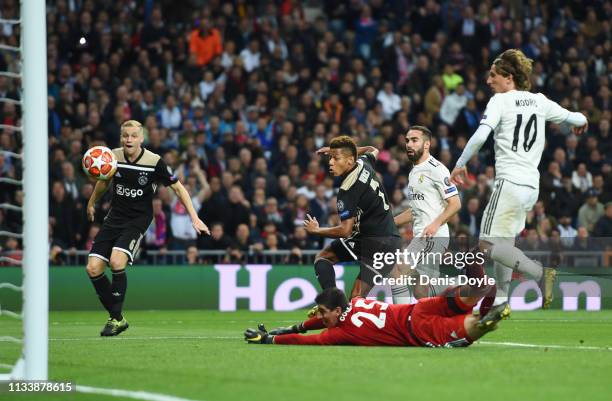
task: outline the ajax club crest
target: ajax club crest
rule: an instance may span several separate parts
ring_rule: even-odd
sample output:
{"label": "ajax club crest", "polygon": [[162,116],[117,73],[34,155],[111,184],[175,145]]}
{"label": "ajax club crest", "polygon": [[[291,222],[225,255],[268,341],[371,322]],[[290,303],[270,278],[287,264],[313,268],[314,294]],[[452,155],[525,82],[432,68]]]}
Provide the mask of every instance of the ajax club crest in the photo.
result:
{"label": "ajax club crest", "polygon": [[138,182],[141,186],[145,186],[148,182],[147,172],[141,172],[139,178],[138,177]]}

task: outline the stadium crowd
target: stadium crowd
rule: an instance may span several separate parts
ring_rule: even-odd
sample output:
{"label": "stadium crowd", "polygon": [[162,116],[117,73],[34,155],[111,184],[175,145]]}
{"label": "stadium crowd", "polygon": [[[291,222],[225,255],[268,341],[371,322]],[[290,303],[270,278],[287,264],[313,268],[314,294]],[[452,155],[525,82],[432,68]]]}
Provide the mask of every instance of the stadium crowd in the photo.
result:
{"label": "stadium crowd", "polygon": [[[589,117],[589,132],[583,137],[573,136],[566,125],[547,125],[547,147],[541,162],[541,198],[529,216],[523,236],[534,249],[546,249],[553,243],[565,249],[584,249],[590,237],[612,237],[612,143],[610,129],[611,31],[612,1],[575,1],[385,1],[379,0],[342,2],[322,1],[134,1],[52,0],[47,2],[48,104],[50,191],[49,235],[53,261],[61,264],[61,250],[89,249],[111,199],[101,202],[95,224],[88,223],[85,208],[94,186],[80,170],[81,154],[92,145],[118,146],[120,124],[127,119],[141,120],[146,128],[146,148],[160,154],[186,184],[203,221],[211,227],[212,236],[196,238],[185,210],[165,187],[154,202],[155,217],[143,243],[145,249],[186,249],[188,261],[198,260],[197,249],[228,250],[226,260],[243,260],[246,254],[263,250],[292,249],[295,262],[300,260],[300,250],[320,247],[318,240],[307,235],[301,224],[307,213],[330,226],[337,223],[334,182],[327,174],[327,161],[314,152],[339,134],[349,134],[361,145],[372,145],[381,150],[377,167],[396,214],[408,207],[405,196],[409,169],[403,135],[411,124],[427,125],[435,134],[431,153],[451,170],[470,136],[475,131],[491,93],[484,80],[495,55],[508,48],[519,48],[534,61],[531,89]],[[470,181],[462,193],[463,210],[450,221],[453,236],[478,237],[481,217],[492,188],[494,176],[493,144],[491,139],[469,163]],[[0,110],[0,148],[12,152],[21,152],[21,132],[9,127],[21,125],[19,104],[1,103]],[[22,216],[17,210],[0,210],[0,230],[21,232]],[[20,159],[0,153],[0,177],[21,178]],[[11,183],[0,183],[0,203],[22,204],[23,192]],[[0,75],[0,98],[19,99],[20,81]],[[19,45],[19,26],[0,23],[0,44]],[[17,71],[20,62],[13,52],[0,51],[0,71]],[[1,19],[19,18],[18,0],[3,0],[0,9]],[[0,239],[3,251],[19,250],[20,243],[13,238]],[[408,226],[402,231],[407,240],[412,234]]]}

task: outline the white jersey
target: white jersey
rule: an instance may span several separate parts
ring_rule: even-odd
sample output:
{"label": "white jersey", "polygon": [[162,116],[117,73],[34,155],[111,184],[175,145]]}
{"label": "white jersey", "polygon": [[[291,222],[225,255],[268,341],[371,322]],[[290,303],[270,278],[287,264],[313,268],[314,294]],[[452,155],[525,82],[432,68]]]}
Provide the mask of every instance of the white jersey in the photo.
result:
{"label": "white jersey", "polygon": [[495,143],[495,158],[496,178],[503,178],[516,184],[529,186],[537,189],[539,185],[539,174],[538,167],[545,144],[545,121],[561,123],[567,119],[570,112],[540,93],[535,94],[527,91],[512,90],[507,92],[494,95],[489,101],[482,119],[480,123],[488,126],[493,130]]}
{"label": "white jersey", "polygon": [[[450,175],[449,170],[440,162],[431,156],[427,160],[413,167],[409,175],[409,182],[404,192],[409,202],[413,218],[413,231],[415,237],[420,236],[425,228],[430,224],[442,213],[446,206],[446,199],[459,194],[455,185],[450,182]],[[448,225],[444,224],[438,231],[435,236],[440,237],[449,237],[449,232]]]}

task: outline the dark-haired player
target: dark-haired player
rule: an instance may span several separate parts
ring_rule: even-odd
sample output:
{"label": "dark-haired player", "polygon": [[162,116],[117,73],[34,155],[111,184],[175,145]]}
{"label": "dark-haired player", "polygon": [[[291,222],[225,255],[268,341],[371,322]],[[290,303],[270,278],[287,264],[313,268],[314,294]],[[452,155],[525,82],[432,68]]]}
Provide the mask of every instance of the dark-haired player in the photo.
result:
{"label": "dark-haired player", "polygon": [[290,334],[273,334],[279,331],[267,332],[261,323],[257,330],[247,329],[244,334],[247,343],[294,345],[351,345],[376,346],[465,347],[497,327],[497,323],[510,315],[510,309],[507,302],[492,309],[480,320],[472,314],[472,309],[481,298],[481,292],[472,293],[472,289],[465,286],[451,288],[448,295],[421,299],[415,304],[391,304],[359,297],[354,298],[349,302],[342,291],[336,288],[328,288],[318,295],[315,301],[318,307],[318,316],[326,330],[314,335]]}
{"label": "dark-haired player", "polygon": [[495,263],[498,297],[495,303],[507,301],[513,269],[527,274],[539,281],[543,300],[543,308],[548,308],[552,300],[552,288],[557,272],[552,268],[545,268],[529,258],[519,249],[514,246],[514,238],[524,229],[526,213],[532,209],[538,198],[539,190],[539,177],[538,166],[545,147],[545,123],[549,121],[559,124],[564,122],[573,126],[574,133],[579,135],[587,131],[588,125],[586,117],[580,113],[568,111],[542,94],[529,92],[533,59],[528,59],[520,49],[509,49],[504,52],[492,63],[487,82],[495,94],[489,101],[479,127],[466,145],[451,174],[451,181],[463,185],[462,176],[467,172],[466,165],[486,141],[493,131],[495,144],[495,167],[496,173],[494,190],[482,217],[479,246]]}
{"label": "dark-haired player", "polygon": [[[104,336],[115,336],[128,328],[128,323],[121,313],[127,287],[126,266],[132,263],[138,251],[140,243],[153,217],[152,202],[155,191],[159,184],[171,187],[184,205],[192,219],[192,224],[196,232],[209,234],[208,227],[198,218],[189,194],[160,156],[143,148],[144,135],[142,126],[138,121],[128,120],[121,125],[120,139],[122,147],[112,150],[118,161],[118,167],[112,181],[97,181],[87,207],[88,218],[93,222],[96,203],[108,189],[112,187],[111,208],[104,220],[103,226],[95,238],[89,256],[86,270],[102,304],[109,314],[107,322],[100,334]],[[108,264],[112,270],[112,284],[104,272]]]}
{"label": "dark-haired player", "polygon": [[374,284],[374,277],[388,275],[394,264],[386,265],[377,270],[373,265],[373,253],[378,252],[388,252],[395,253],[400,246],[400,238],[384,188],[378,179],[374,166],[379,151],[372,146],[358,148],[349,136],[340,136],[332,140],[329,147],[322,148],[317,153],[330,155],[329,170],[332,175],[342,179],[337,197],[337,208],[341,222],[338,226],[321,228],[316,219],[308,215],[303,225],[308,233],[336,239],[315,257],[315,272],[322,289],[337,287],[333,265],[339,262],[356,261],[360,263],[360,273],[350,296],[366,296]]}
{"label": "dark-haired player", "polygon": [[[407,248],[409,260],[397,264],[396,269],[392,275],[399,276],[415,274],[415,268],[418,273],[430,277],[439,277],[440,273],[439,266],[443,255],[448,247],[449,241],[449,230],[447,221],[461,209],[461,203],[457,188],[450,181],[450,174],[447,168],[430,154],[430,149],[432,134],[429,129],[423,126],[412,126],[405,134],[407,156],[413,165],[410,172],[406,194],[410,207],[395,217],[395,223],[400,226],[412,220],[414,237]],[[409,303],[411,299],[409,285],[392,285],[393,303]],[[417,284],[414,289],[415,296],[418,298],[436,295],[442,286],[422,285]]]}

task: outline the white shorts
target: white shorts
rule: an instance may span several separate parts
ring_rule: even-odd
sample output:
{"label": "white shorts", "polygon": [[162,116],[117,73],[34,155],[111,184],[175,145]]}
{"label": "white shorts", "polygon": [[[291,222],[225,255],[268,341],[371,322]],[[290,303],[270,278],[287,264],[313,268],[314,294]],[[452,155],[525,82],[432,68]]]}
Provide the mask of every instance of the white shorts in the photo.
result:
{"label": "white shorts", "polygon": [[[421,252],[421,257],[416,264],[415,268],[421,275],[425,275],[429,277],[440,277],[440,272],[439,267],[443,259],[449,243],[449,237],[435,237],[431,238],[419,237],[415,237],[406,248],[409,255],[419,255]],[[413,256],[409,256],[410,260],[414,260]]]}
{"label": "white shorts", "polygon": [[480,239],[513,239],[524,229],[527,212],[531,210],[537,201],[539,193],[538,189],[522,185],[518,185],[504,179],[497,179],[495,183],[494,189],[488,204],[484,212],[481,223],[480,234]]}

